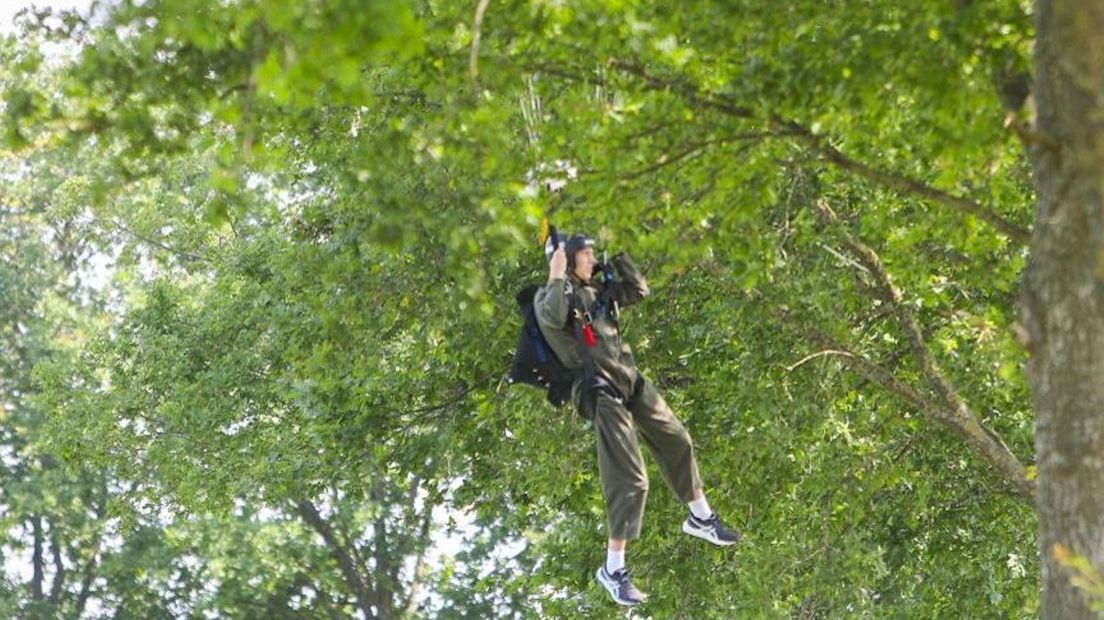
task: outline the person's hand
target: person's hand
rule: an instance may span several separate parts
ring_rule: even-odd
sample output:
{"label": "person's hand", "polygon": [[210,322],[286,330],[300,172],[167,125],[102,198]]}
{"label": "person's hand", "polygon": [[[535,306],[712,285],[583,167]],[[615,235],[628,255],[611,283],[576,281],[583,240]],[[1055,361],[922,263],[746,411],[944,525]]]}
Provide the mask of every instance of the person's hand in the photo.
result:
{"label": "person's hand", "polygon": [[549,279],[564,279],[566,276],[567,261],[563,243],[561,243],[557,249],[552,254],[549,266]]}

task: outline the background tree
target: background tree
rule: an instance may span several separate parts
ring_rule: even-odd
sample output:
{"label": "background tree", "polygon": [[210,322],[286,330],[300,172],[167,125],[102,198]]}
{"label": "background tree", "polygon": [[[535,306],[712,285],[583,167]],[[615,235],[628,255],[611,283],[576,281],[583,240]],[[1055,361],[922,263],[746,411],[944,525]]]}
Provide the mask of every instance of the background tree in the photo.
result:
{"label": "background tree", "polygon": [[[1034,202],[1030,176],[1032,7],[1017,1],[981,3],[703,3],[675,7],[632,2],[490,3],[310,1],[221,3],[200,16],[190,3],[166,0],[111,7],[101,25],[70,16],[45,33],[85,45],[47,90],[25,80],[7,83],[9,146],[85,156],[74,212],[53,217],[125,265],[109,288],[113,315],[67,358],[39,364],[43,411],[49,411],[51,446],[67,461],[135,481],[140,490],[126,499],[222,523],[244,505],[266,516],[234,521],[242,530],[297,523],[326,565],[303,561],[317,595],[268,599],[280,609],[394,611],[415,589],[414,573],[393,570],[416,559],[435,527],[424,519],[432,504],[472,511],[483,530],[446,586],[446,563],[426,613],[588,617],[606,603],[589,578],[601,555],[602,517],[589,428],[502,381],[517,324],[512,294],[546,267],[534,238],[542,215],[564,229],[593,231],[608,249],[630,249],[643,263],[656,295],[624,321],[646,372],[659,383],[696,438],[713,502],[735,517],[750,538],[733,556],[699,548],[661,529],[680,520],[683,508],[657,487],[648,508],[650,526],[632,558],[653,593],[648,612],[658,617],[1033,616],[1038,612],[1033,415],[1013,327]],[[561,193],[545,195],[530,184],[532,173],[560,163],[578,170]],[[521,551],[505,560],[495,549],[507,534],[519,535]],[[307,583],[283,572],[275,593]]]}

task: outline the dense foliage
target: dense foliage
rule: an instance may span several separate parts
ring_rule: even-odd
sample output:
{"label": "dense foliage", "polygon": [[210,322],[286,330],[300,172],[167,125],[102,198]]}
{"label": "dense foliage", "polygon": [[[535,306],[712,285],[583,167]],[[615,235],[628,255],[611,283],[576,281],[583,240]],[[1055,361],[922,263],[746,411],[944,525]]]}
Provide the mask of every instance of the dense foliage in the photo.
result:
{"label": "dense foliage", "polygon": [[[34,574],[7,576],[2,606],[12,614],[123,617],[340,617],[589,617],[613,612],[591,577],[604,552],[604,519],[591,431],[580,419],[503,380],[518,323],[512,294],[547,274],[537,237],[541,219],[596,235],[604,249],[631,251],[648,275],[654,295],[625,316],[625,336],[695,438],[711,503],[748,535],[735,552],[709,549],[677,533],[684,510],[654,472],[644,535],[628,556],[651,600],[640,613],[654,618],[1031,617],[1038,609],[1032,413],[1013,324],[1034,195],[1019,128],[1030,113],[1031,6],[1023,2],[550,2],[356,2],[349,0],[193,2],[151,0],[104,5],[93,15],[27,15],[24,32],[3,42],[5,100],[3,322],[5,558],[24,557]],[[461,553],[439,559],[432,546],[455,520],[470,522]],[[75,46],[64,61],[44,62],[42,50],[61,40]]]}

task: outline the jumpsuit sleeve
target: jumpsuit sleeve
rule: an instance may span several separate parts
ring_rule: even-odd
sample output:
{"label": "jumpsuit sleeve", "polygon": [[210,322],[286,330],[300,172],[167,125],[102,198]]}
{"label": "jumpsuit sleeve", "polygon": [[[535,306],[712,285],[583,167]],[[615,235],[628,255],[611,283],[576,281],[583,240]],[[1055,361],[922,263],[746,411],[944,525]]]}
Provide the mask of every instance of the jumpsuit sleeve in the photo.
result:
{"label": "jumpsuit sleeve", "polygon": [[615,255],[611,261],[616,269],[618,277],[613,286],[613,299],[623,307],[635,304],[650,294],[650,290],[644,278],[630,257],[623,252]]}
{"label": "jumpsuit sleeve", "polygon": [[537,291],[534,300],[534,308],[539,324],[550,329],[559,329],[565,327],[568,321],[569,303],[566,293],[567,280],[560,278],[550,279],[546,286]]}

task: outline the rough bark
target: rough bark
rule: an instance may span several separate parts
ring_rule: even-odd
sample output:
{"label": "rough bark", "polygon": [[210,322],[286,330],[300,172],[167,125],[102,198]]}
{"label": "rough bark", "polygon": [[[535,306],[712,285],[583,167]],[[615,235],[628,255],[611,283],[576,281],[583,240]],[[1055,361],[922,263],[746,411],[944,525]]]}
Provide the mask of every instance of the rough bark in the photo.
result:
{"label": "rough bark", "polygon": [[1030,261],[1023,286],[1023,319],[1031,360],[1028,368],[1037,419],[1036,446],[1039,475],[1038,505],[1043,576],[1042,618],[1072,620],[1095,618],[1087,598],[1070,582],[1070,574],[1058,560],[1068,551],[1089,559],[1098,570],[1104,568],[1104,35],[1104,0],[1038,0],[1037,5],[1037,133],[1046,137],[1052,148],[1033,147],[1031,153],[1038,199]]}

